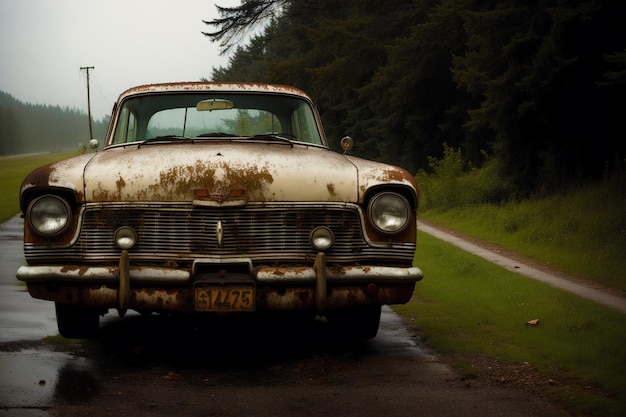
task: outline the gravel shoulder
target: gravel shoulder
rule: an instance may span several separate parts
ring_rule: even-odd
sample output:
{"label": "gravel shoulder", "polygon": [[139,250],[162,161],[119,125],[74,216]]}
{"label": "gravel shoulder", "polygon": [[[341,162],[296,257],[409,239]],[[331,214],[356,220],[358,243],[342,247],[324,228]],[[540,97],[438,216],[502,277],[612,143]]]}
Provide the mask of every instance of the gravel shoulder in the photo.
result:
{"label": "gravel shoulder", "polygon": [[556,288],[562,289],[626,314],[626,295],[619,291],[606,288],[580,278],[569,275],[553,269],[549,266],[527,258],[522,257],[497,246],[488,244],[479,240],[425,221],[421,220],[418,223],[418,230],[428,234],[505,268],[525,276],[545,283]]}

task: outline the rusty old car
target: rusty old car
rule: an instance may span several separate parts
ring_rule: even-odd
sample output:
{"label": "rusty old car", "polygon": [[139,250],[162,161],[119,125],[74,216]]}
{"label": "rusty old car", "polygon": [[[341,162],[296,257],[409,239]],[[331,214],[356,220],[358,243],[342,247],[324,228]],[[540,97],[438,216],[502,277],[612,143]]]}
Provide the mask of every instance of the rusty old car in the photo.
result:
{"label": "rusty old car", "polygon": [[20,189],[20,203],[24,218],[24,250],[26,262],[17,272],[32,297],[55,302],[59,333],[66,338],[88,338],[98,333],[100,316],[115,308],[123,316],[128,309],[143,313],[207,315],[258,313],[268,311],[309,313],[360,338],[376,337],[382,305],[408,302],[423,272],[413,265],[416,241],[417,186],[411,174],[400,168],[347,155],[353,141],[348,136],[342,140],[343,154],[330,149],[312,98],[296,88],[278,85],[194,82],[138,86],[123,92],[115,104],[103,147],[92,139],[93,151],[37,169],[26,177]]}

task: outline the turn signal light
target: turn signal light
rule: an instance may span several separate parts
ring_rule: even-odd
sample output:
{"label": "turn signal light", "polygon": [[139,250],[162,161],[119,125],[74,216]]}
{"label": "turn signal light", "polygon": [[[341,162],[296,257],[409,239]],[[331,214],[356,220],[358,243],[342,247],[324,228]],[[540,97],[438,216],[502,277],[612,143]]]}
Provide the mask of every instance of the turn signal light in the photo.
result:
{"label": "turn signal light", "polygon": [[369,295],[376,295],[376,294],[378,290],[377,285],[373,283],[371,283],[367,285],[366,290]]}

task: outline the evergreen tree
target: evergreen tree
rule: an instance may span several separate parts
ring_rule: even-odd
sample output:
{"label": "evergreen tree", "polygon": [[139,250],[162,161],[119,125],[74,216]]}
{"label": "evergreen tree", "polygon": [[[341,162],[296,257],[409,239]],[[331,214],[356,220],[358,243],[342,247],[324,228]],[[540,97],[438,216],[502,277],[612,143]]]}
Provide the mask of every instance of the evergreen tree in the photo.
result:
{"label": "evergreen tree", "polygon": [[[87,114],[76,109],[58,106],[26,104],[19,101],[7,94],[0,92],[0,154],[18,154],[40,152],[51,152],[77,150],[82,146],[88,146],[89,136]],[[98,138],[104,139],[107,129],[110,116],[106,116],[103,120],[93,122],[94,135]]]}
{"label": "evergreen tree", "polygon": [[514,0],[507,2],[492,0],[395,0],[389,1],[325,0],[319,1],[243,0],[241,7],[226,10],[223,18],[209,23],[219,27],[213,38],[230,44],[249,25],[265,21],[269,25],[246,46],[239,46],[228,67],[214,71],[214,79],[262,81],[293,85],[309,92],[317,101],[333,148],[345,133],[356,138],[355,154],[400,165],[412,171],[428,167],[428,156],[441,157],[445,144],[463,149],[466,167],[482,165],[486,156],[497,165],[501,180],[513,185],[519,196],[561,188],[574,181],[598,178],[623,168],[626,152],[626,27],[622,21],[626,13],[626,2],[619,0]]}
{"label": "evergreen tree", "polygon": [[0,155],[10,155],[16,153],[16,144],[20,139],[20,129],[13,109],[0,105]]}

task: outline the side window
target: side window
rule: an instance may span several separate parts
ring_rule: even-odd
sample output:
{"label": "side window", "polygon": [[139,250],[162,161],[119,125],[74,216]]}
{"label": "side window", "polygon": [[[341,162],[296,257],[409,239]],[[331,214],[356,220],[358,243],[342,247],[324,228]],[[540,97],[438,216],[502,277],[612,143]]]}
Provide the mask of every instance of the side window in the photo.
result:
{"label": "side window", "polygon": [[126,107],[121,110],[116,129],[113,142],[115,144],[119,144],[128,142],[132,142],[137,140],[137,124],[135,115]]}
{"label": "side window", "polygon": [[318,144],[322,144],[317,129],[317,125],[313,115],[309,107],[304,105],[299,107],[291,114],[291,122],[293,130],[293,134],[301,141]]}
{"label": "side window", "polygon": [[291,117],[292,133],[293,134],[300,140],[304,140],[303,136],[302,135],[302,129],[300,124],[299,113],[297,110],[292,113]]}
{"label": "side window", "polygon": [[135,114],[131,112],[129,115],[128,122],[127,138],[126,142],[132,142],[138,140],[137,135],[137,126]]}

